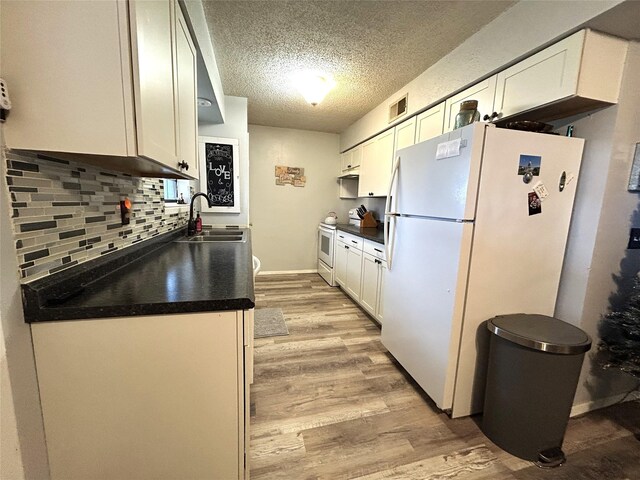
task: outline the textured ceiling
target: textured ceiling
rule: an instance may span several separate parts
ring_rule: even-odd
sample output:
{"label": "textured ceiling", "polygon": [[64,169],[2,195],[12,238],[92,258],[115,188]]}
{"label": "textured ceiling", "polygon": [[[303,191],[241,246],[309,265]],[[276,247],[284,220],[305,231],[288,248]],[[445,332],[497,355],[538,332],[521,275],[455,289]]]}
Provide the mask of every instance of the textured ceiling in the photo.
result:
{"label": "textured ceiling", "polygon": [[[436,62],[501,13],[516,2],[512,1],[363,1],[347,0],[325,1],[229,1],[205,0],[203,4],[213,43],[225,94],[249,98],[249,123],[255,124],[339,133]],[[320,69],[332,74],[337,84],[320,105],[312,108],[292,86],[292,74],[303,69]]]}

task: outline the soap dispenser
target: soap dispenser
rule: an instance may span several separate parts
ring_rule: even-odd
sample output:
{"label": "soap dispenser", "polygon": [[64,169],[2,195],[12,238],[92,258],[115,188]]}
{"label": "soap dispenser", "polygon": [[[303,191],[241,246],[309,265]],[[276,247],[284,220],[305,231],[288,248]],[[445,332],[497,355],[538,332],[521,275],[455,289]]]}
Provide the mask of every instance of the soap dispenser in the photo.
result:
{"label": "soap dispenser", "polygon": [[196,233],[198,233],[202,232],[202,217],[201,219],[200,214],[198,211],[196,219]]}

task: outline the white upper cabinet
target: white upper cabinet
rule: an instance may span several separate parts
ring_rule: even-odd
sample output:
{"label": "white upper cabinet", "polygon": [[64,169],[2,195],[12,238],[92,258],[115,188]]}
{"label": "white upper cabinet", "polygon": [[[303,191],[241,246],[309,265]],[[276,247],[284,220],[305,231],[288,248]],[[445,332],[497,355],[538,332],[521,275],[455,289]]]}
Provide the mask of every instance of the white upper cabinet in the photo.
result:
{"label": "white upper cabinet", "polygon": [[494,100],[496,83],[496,76],[493,76],[480,82],[449,98],[445,102],[445,107],[444,132],[450,131],[454,129],[455,119],[460,110],[460,105],[463,101],[470,100],[474,100],[478,101],[478,109],[481,118],[492,113],[493,104]]}
{"label": "white upper cabinet", "polygon": [[360,173],[358,189],[358,197],[365,197],[386,196],[391,173],[392,163],[394,151],[394,138],[395,130],[391,128],[363,144],[362,149],[362,160],[360,168]]}
{"label": "white upper cabinet", "polygon": [[395,127],[394,151],[393,155],[394,159],[398,150],[405,147],[413,145],[415,141],[416,117],[414,116],[403,122]]}
{"label": "white upper cabinet", "polygon": [[35,1],[2,3],[2,74],[9,87],[14,107],[5,125],[5,137],[8,148],[57,153],[61,157],[73,155],[73,159],[134,174],[160,176],[184,176],[177,165],[182,156],[180,138],[196,126],[190,117],[182,123],[179,110],[188,104],[186,95],[192,95],[195,105],[195,86],[187,88],[178,71],[177,56],[184,62],[185,46],[176,44],[176,2],[172,0],[137,1],[110,0],[81,2]]}
{"label": "white upper cabinet", "polygon": [[416,116],[415,144],[454,129],[456,115],[460,112],[460,103],[466,100],[477,100],[481,121],[528,120],[548,121],[566,117],[617,102],[628,48],[628,41],[587,29],[578,32],[542,50],[490,77],[480,81]]}
{"label": "white upper cabinet", "polygon": [[349,150],[341,154],[341,172],[345,172],[351,169],[352,167],[351,162],[352,164],[352,158],[353,150]]}
{"label": "white upper cabinet", "polygon": [[341,171],[344,173],[354,170],[360,166],[362,157],[362,144],[341,154]]}
{"label": "white upper cabinet", "polygon": [[362,144],[362,160],[360,169],[360,173],[358,185],[358,197],[370,196],[374,185],[377,182],[376,177],[379,176],[379,170],[377,167],[377,147],[376,138],[373,138]]}
{"label": "white upper cabinet", "polygon": [[361,145],[359,145],[351,150],[352,155],[351,160],[351,168],[355,168],[360,167],[362,159],[363,154],[363,150]]}
{"label": "white upper cabinet", "polygon": [[443,128],[445,108],[445,102],[443,102],[430,108],[417,116],[416,120],[415,143],[419,143],[426,140],[442,134],[443,132]]}
{"label": "white upper cabinet", "polygon": [[169,166],[177,166],[178,158],[178,148],[176,122],[177,118],[174,79],[173,30],[175,22],[175,12],[173,3],[169,1],[154,0],[139,2],[129,2],[130,16],[135,108],[136,112],[136,125],[138,145],[138,154]]}
{"label": "white upper cabinet", "polygon": [[588,30],[582,30],[497,74],[496,94],[492,116],[498,119],[508,117],[566,99],[570,99],[561,105],[549,106],[542,114],[542,119],[558,118],[590,109],[602,104],[617,103],[627,47],[626,41]]}
{"label": "white upper cabinet", "polygon": [[1,55],[2,76],[8,84],[13,106],[4,126],[6,143],[9,148],[19,149],[126,156],[135,152],[135,126],[133,112],[131,70],[122,68],[123,61],[129,63],[129,41],[126,5],[115,1],[90,2],[15,1],[2,3],[0,51]]}
{"label": "white upper cabinet", "polygon": [[175,72],[177,92],[176,96],[178,107],[178,162],[185,162],[181,170],[186,174],[195,178],[199,178],[198,173],[197,145],[198,141],[197,128],[197,108],[196,104],[197,90],[197,52],[188,30],[187,24],[177,3],[176,4],[176,40],[175,44],[176,50],[176,68]]}

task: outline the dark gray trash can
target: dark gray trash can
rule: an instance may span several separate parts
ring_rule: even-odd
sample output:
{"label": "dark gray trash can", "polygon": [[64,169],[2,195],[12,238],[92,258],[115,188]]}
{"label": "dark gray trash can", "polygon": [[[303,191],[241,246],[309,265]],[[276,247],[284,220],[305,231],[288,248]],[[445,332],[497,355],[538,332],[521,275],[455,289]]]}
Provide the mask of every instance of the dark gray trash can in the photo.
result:
{"label": "dark gray trash can", "polygon": [[549,467],[561,465],[565,459],[561,448],[584,356],[591,346],[591,341],[588,335],[580,329],[558,319],[542,315],[524,314],[515,314],[495,317],[486,322],[491,335],[482,429],[486,436],[505,451],[524,459],[537,462],[539,466]]}

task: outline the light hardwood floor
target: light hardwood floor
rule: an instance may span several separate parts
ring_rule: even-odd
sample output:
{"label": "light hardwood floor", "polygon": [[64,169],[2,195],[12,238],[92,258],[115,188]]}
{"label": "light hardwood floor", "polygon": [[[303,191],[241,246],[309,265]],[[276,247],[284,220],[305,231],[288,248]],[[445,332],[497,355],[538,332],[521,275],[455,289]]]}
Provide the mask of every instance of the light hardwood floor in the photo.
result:
{"label": "light hardwood floor", "polygon": [[339,289],[330,287],[316,274],[258,276],[256,287],[256,307],[281,307],[290,333],[286,336],[257,339],[255,343],[255,381],[251,388],[251,479],[442,479],[471,480],[534,479],[571,480],[588,479],[607,480],[640,479],[640,402],[630,402],[587,414],[570,421],[563,448],[568,457],[567,463],[559,469],[544,470],[508,454],[491,443],[480,431],[477,418],[451,419],[441,412],[397,364],[381,343],[379,326]]}

